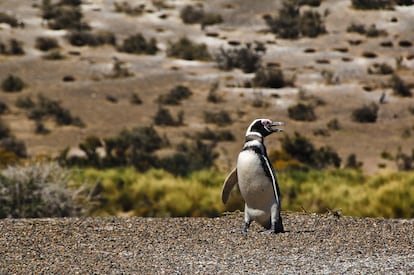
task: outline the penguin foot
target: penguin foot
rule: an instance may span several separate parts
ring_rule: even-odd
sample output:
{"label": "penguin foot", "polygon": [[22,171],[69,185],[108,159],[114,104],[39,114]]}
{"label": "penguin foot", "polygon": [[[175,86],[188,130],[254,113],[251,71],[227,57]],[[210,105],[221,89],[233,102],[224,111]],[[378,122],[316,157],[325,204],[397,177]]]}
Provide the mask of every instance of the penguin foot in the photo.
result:
{"label": "penguin foot", "polygon": [[242,229],[241,230],[242,235],[243,234],[247,234],[248,229],[250,225],[250,223],[245,223]]}

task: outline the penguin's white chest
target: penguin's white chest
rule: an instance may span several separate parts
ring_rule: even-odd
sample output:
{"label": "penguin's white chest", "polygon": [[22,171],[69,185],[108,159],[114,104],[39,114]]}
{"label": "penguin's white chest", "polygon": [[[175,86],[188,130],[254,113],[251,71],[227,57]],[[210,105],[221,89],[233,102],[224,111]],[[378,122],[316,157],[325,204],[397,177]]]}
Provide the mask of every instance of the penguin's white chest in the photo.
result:
{"label": "penguin's white chest", "polygon": [[272,180],[267,176],[265,169],[269,168],[264,167],[259,155],[250,150],[245,150],[240,153],[238,157],[237,163],[238,183],[241,194],[247,206],[251,216],[256,219],[262,219],[270,217],[271,206],[275,204],[275,197]]}

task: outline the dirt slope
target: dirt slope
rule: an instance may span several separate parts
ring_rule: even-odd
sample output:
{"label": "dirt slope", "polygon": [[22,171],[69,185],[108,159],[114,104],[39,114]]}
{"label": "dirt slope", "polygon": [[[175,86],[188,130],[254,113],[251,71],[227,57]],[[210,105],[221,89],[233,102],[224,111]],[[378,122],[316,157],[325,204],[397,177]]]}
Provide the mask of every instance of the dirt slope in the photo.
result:
{"label": "dirt slope", "polygon": [[411,275],[414,271],[414,220],[402,220],[338,217],[331,215],[313,215],[293,213],[283,213],[286,233],[275,235],[260,234],[261,229],[255,223],[248,234],[244,235],[238,232],[242,221],[242,214],[233,214],[217,218],[84,218],[0,220],[0,274],[23,274],[27,273],[40,274],[83,274],[87,273],[100,274],[240,274],[308,274],[312,273],[359,274],[375,273],[388,274],[404,273]]}

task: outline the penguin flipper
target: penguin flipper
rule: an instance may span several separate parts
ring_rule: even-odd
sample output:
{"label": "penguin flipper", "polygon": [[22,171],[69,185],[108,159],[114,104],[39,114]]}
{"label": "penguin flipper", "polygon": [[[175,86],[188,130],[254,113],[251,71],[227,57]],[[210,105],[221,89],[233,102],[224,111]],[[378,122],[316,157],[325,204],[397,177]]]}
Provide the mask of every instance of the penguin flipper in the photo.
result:
{"label": "penguin flipper", "polygon": [[222,190],[222,202],[225,204],[227,202],[230,195],[230,193],[233,188],[238,182],[237,172],[237,168],[234,168],[231,172],[227,177],[224,182]]}

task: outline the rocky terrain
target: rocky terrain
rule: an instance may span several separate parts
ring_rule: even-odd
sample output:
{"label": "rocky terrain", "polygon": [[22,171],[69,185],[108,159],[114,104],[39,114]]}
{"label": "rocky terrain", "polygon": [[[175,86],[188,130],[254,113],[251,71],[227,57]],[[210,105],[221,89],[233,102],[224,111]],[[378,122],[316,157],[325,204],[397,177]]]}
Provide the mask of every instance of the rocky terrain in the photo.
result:
{"label": "rocky terrain", "polygon": [[0,274],[191,274],[371,274],[412,274],[414,270],[414,220],[384,219],[344,217],[334,213],[321,215],[294,213],[283,213],[284,223],[286,232],[275,235],[261,233],[262,229],[255,223],[246,235],[239,232],[242,221],[242,214],[232,213],[218,218],[76,218],[54,219],[6,219],[0,221]]}

